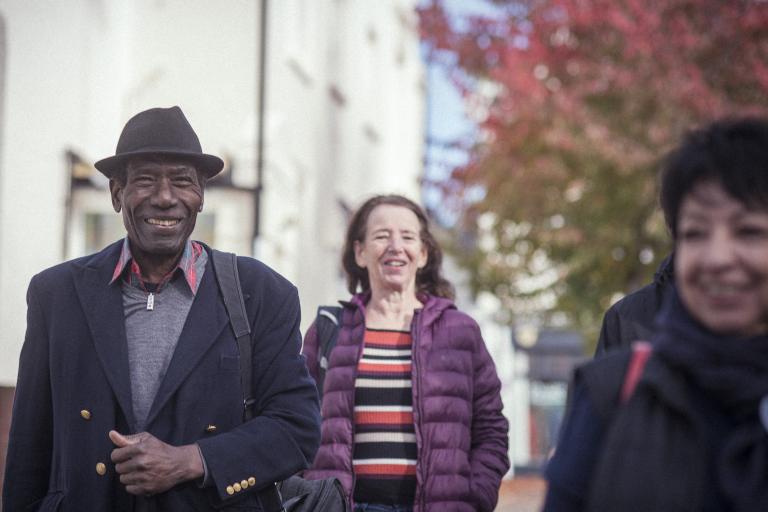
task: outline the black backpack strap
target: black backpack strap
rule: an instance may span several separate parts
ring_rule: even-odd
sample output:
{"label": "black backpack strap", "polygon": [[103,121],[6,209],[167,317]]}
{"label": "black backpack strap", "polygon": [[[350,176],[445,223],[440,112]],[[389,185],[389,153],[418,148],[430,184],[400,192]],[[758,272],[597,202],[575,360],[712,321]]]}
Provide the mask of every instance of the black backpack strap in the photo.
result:
{"label": "black backpack strap", "polygon": [[575,380],[585,385],[597,412],[603,420],[609,420],[620,405],[628,401],[635,390],[642,375],[647,362],[652,352],[652,345],[646,341],[635,341],[630,349],[613,352],[599,359],[593,361],[577,369],[575,373]]}
{"label": "black backpack strap", "polygon": [[[212,261],[214,272],[237,343],[240,356],[241,390],[243,398],[243,420],[247,421],[253,418],[253,406],[256,400],[251,396],[252,390],[252,351],[250,335],[251,331],[246,312],[244,299],[237,269],[237,255],[211,249]],[[257,492],[257,497],[261,505],[262,510],[266,512],[284,512],[282,501],[277,485],[274,483]]]}
{"label": "black backpack strap", "polygon": [[340,321],[343,308],[340,306],[319,306],[315,323],[318,344],[317,359],[319,369],[317,387],[321,399],[322,396],[325,374],[328,368],[331,353],[336,344],[340,327]]}
{"label": "black backpack strap", "polygon": [[252,350],[250,336],[250,327],[247,317],[242,290],[240,284],[235,254],[220,251],[212,250],[212,255],[214,271],[238,346],[240,356],[241,390],[243,398],[243,415],[245,422],[253,417],[253,406],[255,399],[251,396],[252,390]]}
{"label": "black backpack strap", "polygon": [[628,364],[621,390],[620,399],[621,403],[626,403],[632,396],[642,375],[647,362],[652,353],[652,346],[650,342],[639,340],[632,343],[632,355]]}

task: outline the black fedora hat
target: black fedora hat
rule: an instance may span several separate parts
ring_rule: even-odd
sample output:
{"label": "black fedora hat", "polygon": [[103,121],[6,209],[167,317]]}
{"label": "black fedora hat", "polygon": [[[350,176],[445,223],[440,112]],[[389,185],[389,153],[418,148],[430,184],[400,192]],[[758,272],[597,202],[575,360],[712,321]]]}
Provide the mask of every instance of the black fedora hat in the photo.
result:
{"label": "black fedora hat", "polygon": [[208,178],[215,176],[222,170],[224,163],[220,158],[203,153],[198,137],[179,107],[175,106],[168,108],[154,108],[138,113],[127,122],[120,135],[114,156],[101,159],[94,164],[97,169],[109,178],[114,177],[115,173],[124,169],[128,160],[135,157],[157,155],[178,156],[190,161]]}

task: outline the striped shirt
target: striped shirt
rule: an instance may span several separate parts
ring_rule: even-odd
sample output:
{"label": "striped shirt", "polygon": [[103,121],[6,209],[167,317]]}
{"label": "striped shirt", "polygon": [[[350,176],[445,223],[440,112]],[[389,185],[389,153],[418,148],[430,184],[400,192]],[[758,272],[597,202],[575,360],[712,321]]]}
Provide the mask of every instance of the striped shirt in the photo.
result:
{"label": "striped shirt", "polygon": [[392,504],[412,504],[415,496],[417,447],[413,420],[411,375],[412,359],[412,340],[410,332],[366,329],[364,336],[363,354],[359,362],[355,386],[355,429],[353,462],[356,479],[354,498],[357,502]]}

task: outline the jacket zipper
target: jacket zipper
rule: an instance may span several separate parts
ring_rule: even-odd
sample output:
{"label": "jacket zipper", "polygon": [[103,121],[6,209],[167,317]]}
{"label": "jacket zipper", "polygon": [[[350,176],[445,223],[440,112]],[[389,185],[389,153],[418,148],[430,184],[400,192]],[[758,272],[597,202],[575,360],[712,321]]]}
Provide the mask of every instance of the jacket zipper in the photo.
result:
{"label": "jacket zipper", "polygon": [[355,386],[357,377],[359,364],[364,352],[364,342],[366,326],[364,313],[362,319],[363,334],[358,349],[357,361],[354,368],[353,388],[351,398],[351,405],[350,410],[352,411],[351,424],[351,432],[352,436],[351,445],[352,459],[350,462],[351,466],[352,482],[349,499],[350,509],[354,511],[354,492],[356,484],[356,474],[354,468],[354,441],[356,424],[355,419],[355,412],[354,407],[356,388]]}
{"label": "jacket zipper", "polygon": [[422,403],[421,394],[422,390],[421,379],[421,373],[418,360],[420,338],[419,337],[418,321],[420,316],[420,310],[415,310],[411,328],[412,342],[412,386],[416,383],[415,392],[413,406],[417,409],[418,421],[414,423],[416,433],[417,447],[417,459],[416,463],[417,477],[417,488],[416,493],[419,509],[423,512],[425,509],[423,493],[424,481],[423,473],[424,459],[423,455],[424,445],[422,437]]}

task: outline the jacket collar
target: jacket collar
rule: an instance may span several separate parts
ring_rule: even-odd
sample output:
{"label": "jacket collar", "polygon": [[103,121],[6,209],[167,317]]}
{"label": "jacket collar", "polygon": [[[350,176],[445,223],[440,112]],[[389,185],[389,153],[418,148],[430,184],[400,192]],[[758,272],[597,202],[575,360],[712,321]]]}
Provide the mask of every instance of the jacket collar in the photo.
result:
{"label": "jacket collar", "polygon": [[89,258],[77,261],[73,264],[73,276],[76,290],[85,313],[87,322],[93,339],[95,351],[110,385],[129,425],[133,429],[135,422],[133,412],[121,286],[108,286],[120,253],[122,242],[116,242]]}
{"label": "jacket collar", "polygon": [[654,275],[654,282],[657,284],[663,284],[668,281],[672,281],[674,274],[674,264],[673,266],[674,258],[674,251],[664,258],[660,264]]}
{"label": "jacket collar", "polygon": [[[440,317],[446,310],[457,309],[454,303],[449,299],[435,296],[425,293],[419,293],[417,298],[422,302],[423,306],[419,315],[419,325],[425,327],[430,325]],[[364,320],[366,306],[370,299],[371,295],[370,291],[353,295],[349,301],[339,301],[342,306],[353,311],[353,323],[356,324]]]}

